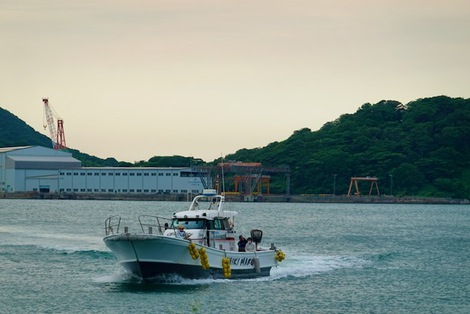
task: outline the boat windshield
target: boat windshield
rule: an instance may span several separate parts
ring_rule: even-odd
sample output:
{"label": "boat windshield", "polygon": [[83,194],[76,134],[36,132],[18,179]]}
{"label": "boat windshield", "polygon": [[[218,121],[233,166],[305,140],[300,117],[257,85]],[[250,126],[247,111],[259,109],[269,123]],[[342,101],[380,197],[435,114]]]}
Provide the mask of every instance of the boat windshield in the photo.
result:
{"label": "boat windshield", "polygon": [[205,227],[205,221],[207,220],[201,219],[186,219],[188,218],[182,219],[176,219],[176,218],[172,220],[172,223],[171,228],[175,228],[179,226],[180,225],[184,226],[184,228],[189,229],[204,229]]}

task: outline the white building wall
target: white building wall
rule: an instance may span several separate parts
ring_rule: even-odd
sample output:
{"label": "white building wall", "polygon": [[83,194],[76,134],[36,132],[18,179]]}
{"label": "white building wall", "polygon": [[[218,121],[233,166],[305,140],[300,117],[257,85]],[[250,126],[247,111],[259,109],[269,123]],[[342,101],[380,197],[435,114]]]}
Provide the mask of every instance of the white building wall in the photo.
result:
{"label": "white building wall", "polygon": [[143,193],[156,193],[157,189],[157,182],[156,177],[157,179],[156,171],[147,171],[143,172],[143,182],[142,180],[143,186]]}
{"label": "white building wall", "polygon": [[[72,170],[63,170],[59,171],[59,192],[72,192],[73,180],[72,173],[73,175]],[[67,189],[68,187],[68,191]]]}
{"label": "white building wall", "polygon": [[15,169],[4,169],[4,179],[5,181],[3,190],[7,192],[11,192],[18,191],[16,187],[16,182]]}
{"label": "white building wall", "polygon": [[13,183],[12,185],[13,191],[26,191],[25,174],[25,170],[14,170],[13,174],[14,176]]}
{"label": "white building wall", "polygon": [[73,173],[73,192],[86,192],[87,183],[85,171],[79,170],[74,170]]}
{"label": "white building wall", "polygon": [[57,193],[58,191],[58,184],[57,176],[53,176],[51,177],[44,177],[40,178],[36,177],[28,178],[26,180],[26,186],[25,190],[28,191],[35,191],[51,193]]}
{"label": "white building wall", "polygon": [[[203,188],[201,180],[197,177],[180,177],[181,169],[149,168],[145,168],[141,169],[137,168],[82,168],[78,170],[60,170],[60,192],[89,193],[165,193],[169,194],[182,193],[184,194],[189,193],[197,194],[202,192]],[[188,169],[183,170],[188,171]]]}
{"label": "white building wall", "polygon": [[142,178],[141,173],[136,170],[130,170],[128,174],[129,186],[129,192],[132,193],[142,193]]}
{"label": "white building wall", "polygon": [[51,170],[31,170],[19,169],[14,171],[15,179],[15,183],[13,189],[15,191],[33,191],[54,192],[58,192],[58,178],[57,171]]}
{"label": "white building wall", "polygon": [[7,169],[6,164],[7,156],[32,156],[32,161],[36,155],[42,160],[46,157],[66,156],[71,157],[70,153],[63,152],[38,146],[36,147],[28,147],[9,150],[0,153],[0,191],[12,192],[49,190],[49,192],[88,193],[166,193],[170,194],[179,193],[190,193],[194,194],[201,193],[204,187],[199,177],[181,177],[181,171],[189,172],[190,168],[124,168],[102,167],[87,167],[71,169]]}
{"label": "white building wall", "polygon": [[161,177],[160,183],[161,181],[160,190],[164,193],[171,193],[172,187],[172,179],[171,172],[169,171],[163,171],[161,174],[160,179]]}
{"label": "white building wall", "polygon": [[[1,153],[0,156],[0,191],[7,191],[7,187],[6,168],[5,164],[6,158],[6,153]],[[9,186],[8,189],[10,188]]]}
{"label": "white building wall", "polygon": [[128,193],[129,189],[128,172],[129,171],[125,170],[123,171],[117,171],[116,175],[115,176],[115,188],[118,194],[119,193]]}
{"label": "white building wall", "polygon": [[114,171],[109,169],[105,169],[100,172],[101,176],[100,188],[100,192],[109,193],[114,193],[115,186],[114,183],[115,180]]}

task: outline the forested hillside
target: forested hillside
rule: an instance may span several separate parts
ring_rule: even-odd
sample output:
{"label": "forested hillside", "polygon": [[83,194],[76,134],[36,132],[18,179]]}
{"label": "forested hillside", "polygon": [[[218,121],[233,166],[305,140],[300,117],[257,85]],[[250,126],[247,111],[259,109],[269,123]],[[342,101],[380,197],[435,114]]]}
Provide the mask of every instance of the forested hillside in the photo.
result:
{"label": "forested hillside", "polygon": [[36,131],[19,118],[8,111],[0,108],[0,147],[22,146],[26,146],[35,145],[48,147],[51,146],[51,140],[46,136]]}
{"label": "forested hillside", "polygon": [[[262,148],[250,149],[242,149],[225,157],[225,161],[260,162],[265,166],[288,166],[291,170],[291,194],[347,194],[351,177],[378,177],[381,194],[392,194],[400,196],[420,196],[470,198],[470,99],[454,98],[441,96],[413,101],[405,105],[395,101],[382,101],[373,105],[368,103],[363,105],[353,114],[344,114],[334,121],[326,123],[320,130],[314,132],[307,128],[296,131],[287,140],[272,143]],[[0,147],[31,145],[51,146],[50,139],[34,130],[15,116],[0,108]],[[84,166],[185,166],[205,164],[203,160],[180,156],[153,157],[148,160],[136,163],[120,162],[113,158],[103,159],[88,155],[77,150],[70,149],[74,157],[82,161]],[[284,176],[272,176],[271,193],[284,193],[286,189]],[[361,187],[362,193],[368,193],[370,183]]]}
{"label": "forested hillside", "polygon": [[[351,177],[379,177],[379,187],[384,194],[466,198],[470,198],[470,100],[441,96],[414,101],[404,105],[396,101],[382,101],[374,105],[368,103],[361,106],[356,113],[343,115],[336,120],[325,124],[320,130],[313,132],[309,129],[298,130],[285,141],[272,143],[262,149],[243,149],[225,158],[229,160],[256,161],[268,165],[288,165],[292,170],[291,185],[292,193],[332,194],[335,188],[336,194],[347,194]],[[282,190],[282,181],[273,187]],[[368,193],[369,182],[362,192]]]}

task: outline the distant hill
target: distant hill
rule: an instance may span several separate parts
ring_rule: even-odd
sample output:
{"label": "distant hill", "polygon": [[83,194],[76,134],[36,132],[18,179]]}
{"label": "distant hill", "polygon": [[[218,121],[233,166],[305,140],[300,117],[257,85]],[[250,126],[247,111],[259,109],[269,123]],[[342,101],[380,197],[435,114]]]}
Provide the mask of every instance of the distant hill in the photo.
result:
{"label": "distant hill", "polygon": [[[225,161],[260,162],[266,166],[288,166],[291,170],[291,194],[347,194],[351,177],[378,177],[380,193],[401,196],[449,197],[470,199],[470,99],[454,98],[440,96],[421,99],[405,104],[391,100],[386,100],[373,104],[367,103],[363,105],[353,114],[344,114],[334,121],[326,123],[318,132],[306,128],[296,131],[286,140],[271,143],[264,147],[253,149],[242,149],[225,157]],[[31,145],[50,147],[51,142],[49,138],[34,130],[20,119],[7,111],[0,108],[0,147]],[[103,159],[70,149],[74,157],[82,161],[83,166],[184,166],[205,164],[203,160],[179,156],[155,156],[146,161],[136,163],[120,162],[113,158]],[[285,177],[274,175],[271,179],[271,193],[285,193]],[[361,183],[360,188],[362,194],[368,194],[370,184]]]}
{"label": "distant hill", "polygon": [[36,131],[19,118],[8,111],[0,108],[0,147],[22,146],[35,145],[48,147],[51,146],[51,140],[46,136]]}
{"label": "distant hill", "polygon": [[[242,149],[231,155],[226,156],[226,160],[241,160],[247,162],[260,162],[264,164],[287,165],[292,170],[291,183],[293,194],[344,194],[348,192],[351,177],[378,177],[381,193],[385,194],[464,198],[470,198],[470,99],[454,98],[440,96],[416,100],[405,105],[395,101],[382,101],[374,105],[367,103],[363,105],[353,114],[344,114],[334,121],[325,124],[320,130],[313,132],[309,129],[298,130],[285,141],[272,143],[263,148],[251,149]],[[281,190],[283,182],[272,182],[272,190]],[[362,184],[362,194],[368,194],[370,183]]]}

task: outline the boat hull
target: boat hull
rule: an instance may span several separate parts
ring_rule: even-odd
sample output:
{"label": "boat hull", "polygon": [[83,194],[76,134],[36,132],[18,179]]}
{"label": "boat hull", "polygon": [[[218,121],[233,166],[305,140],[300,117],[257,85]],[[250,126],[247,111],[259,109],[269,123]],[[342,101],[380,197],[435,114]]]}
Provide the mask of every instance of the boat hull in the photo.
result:
{"label": "boat hull", "polygon": [[142,279],[150,279],[175,275],[190,279],[209,278],[225,278],[222,260],[225,256],[230,259],[230,278],[234,279],[243,278],[253,278],[263,276],[269,276],[271,268],[278,265],[275,258],[276,250],[265,250],[253,252],[244,252],[226,251],[200,245],[196,245],[197,249],[204,247],[209,265],[207,269],[202,268],[201,257],[193,259],[189,251],[190,240],[156,235],[141,235],[122,234],[109,236],[104,239],[105,244],[113,253],[124,268],[135,276]]}

